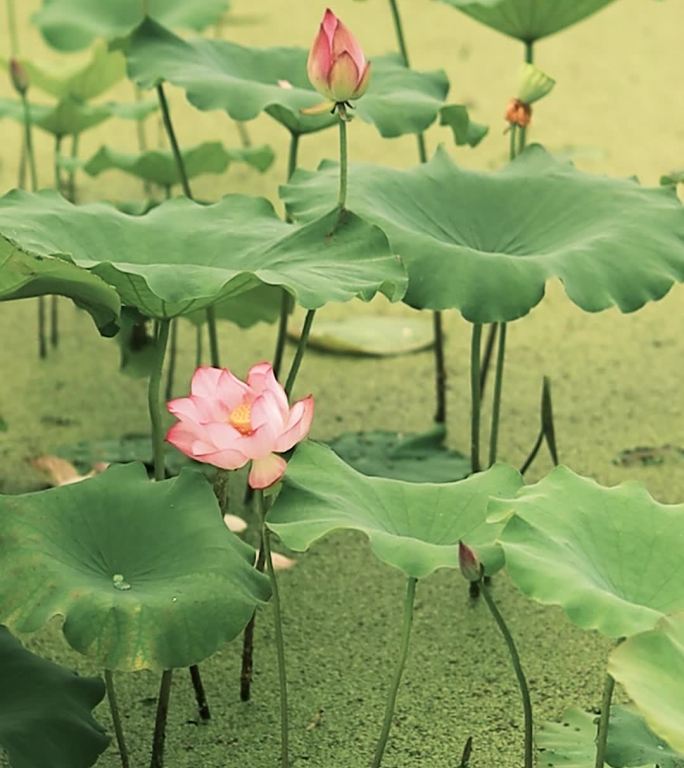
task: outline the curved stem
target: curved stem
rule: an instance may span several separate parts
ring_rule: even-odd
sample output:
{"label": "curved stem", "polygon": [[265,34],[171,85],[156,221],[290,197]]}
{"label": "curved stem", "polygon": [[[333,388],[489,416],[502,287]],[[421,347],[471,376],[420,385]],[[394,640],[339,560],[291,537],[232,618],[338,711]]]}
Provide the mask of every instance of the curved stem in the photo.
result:
{"label": "curved stem", "polygon": [[152,430],[152,438],[154,462],[154,478],[158,481],[163,480],[165,476],[164,455],[164,436],[162,424],[161,381],[164,362],[168,341],[171,321],[167,318],[157,321],[157,331],[155,339],[155,352],[152,369],[149,380],[148,391],[148,404],[149,414]]}
{"label": "curved stem", "polygon": [[289,398],[292,392],[301,364],[307,345],[312,325],[316,314],[316,310],[308,310],[305,319],[298,344],[284,388],[286,394]]}
{"label": "curved stem", "polygon": [[[242,657],[240,695],[241,701],[246,702],[250,700],[251,696],[251,687],[253,672],[253,658],[254,634],[256,619],[256,610],[244,631]],[[265,551],[263,546],[260,546],[256,564],[256,571],[263,573],[265,566]]]}
{"label": "curved stem", "polygon": [[480,385],[480,367],[482,324],[474,323],[472,328],[471,349],[471,472],[475,473],[480,471],[480,426],[481,408]]}
{"label": "curved stem", "polygon": [[513,638],[504,620],[495,603],[485,579],[480,581],[481,593],[506,643],[517,679],[523,704],[524,716],[524,732],[525,736],[524,751],[524,762],[525,768],[533,768],[534,761],[533,728],[533,713],[529,689],[517,649]]}
{"label": "curved stem", "polygon": [[278,664],[280,692],[281,738],[281,768],[289,768],[289,731],[286,663],[280,598],[278,585],[272,558],[270,543],[270,534],[266,525],[263,490],[256,490],[254,496],[255,504],[261,527],[261,548],[264,552],[266,564],[272,591],[272,600],[275,624],[275,634]]}
{"label": "curved stem", "polygon": [[379,768],[382,762],[393,720],[398,691],[405,667],[408,655],[414,608],[417,579],[408,577],[405,598],[401,640],[398,661],[387,699],[383,725],[380,737],[377,744],[371,768]]}
{"label": "curved stem", "polygon": [[498,440],[503,384],[503,377],[505,362],[505,358],[507,327],[507,323],[499,323],[499,339],[495,380],[490,438],[489,457],[489,466],[491,466],[497,461]]}
{"label": "curved stem", "polygon": [[105,679],[107,696],[113,723],[117,745],[121,760],[122,768],[129,768],[130,764],[129,755],[126,743],[115,689],[113,671],[105,669],[104,674]]}
{"label": "curved stem", "polygon": [[389,0],[393,19],[398,46],[404,63],[406,67],[410,67],[408,52],[403,29],[403,26],[397,0]]}
{"label": "curved stem", "polygon": [[339,141],[340,171],[339,188],[338,205],[341,210],[345,208],[347,196],[348,176],[348,150],[347,127],[347,119],[345,105],[338,105],[339,125]]}
{"label": "curved stem", "polygon": [[608,674],[606,677],[603,694],[596,743],[596,753],[595,768],[602,768],[605,764],[605,759],[607,744],[610,719],[610,712],[615,682],[614,678]]}
{"label": "curved stem", "polygon": [[532,448],[528,456],[521,467],[520,474],[524,476],[536,458],[544,442],[544,431],[542,427]]}
{"label": "curved stem", "polygon": [[163,768],[164,760],[164,751],[166,735],[166,728],[173,674],[173,670],[165,670],[162,674],[158,698],[157,711],[156,715],[150,768]]}

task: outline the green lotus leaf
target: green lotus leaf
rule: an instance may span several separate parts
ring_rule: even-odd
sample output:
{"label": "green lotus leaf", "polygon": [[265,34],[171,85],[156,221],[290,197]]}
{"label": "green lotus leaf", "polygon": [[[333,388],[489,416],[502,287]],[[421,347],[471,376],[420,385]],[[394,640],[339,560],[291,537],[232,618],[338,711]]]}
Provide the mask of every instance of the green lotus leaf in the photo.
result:
{"label": "green lotus leaf", "polygon": [[[139,0],[43,0],[43,6],[32,18],[48,43],[55,48],[66,51],[79,50],[86,47],[97,37],[112,39],[126,34],[143,20],[143,3]],[[220,20],[229,7],[230,0],[149,0],[149,14],[166,27],[190,29],[199,32]]]}
{"label": "green lotus leaf", "polygon": [[469,16],[509,36],[531,43],[555,33],[578,22],[610,4],[614,0],[441,0],[447,4],[463,12]]}
{"label": "green lotus leaf", "polygon": [[[126,77],[126,62],[120,51],[109,51],[105,41],[100,41],[94,46],[90,60],[87,63],[60,67],[41,65],[30,59],[19,59],[28,75],[31,88],[36,88],[51,95],[60,100],[70,97],[85,101],[92,99],[102,94]],[[2,60],[3,66],[7,67],[7,60]]]}
{"label": "green lotus leaf", "polygon": [[684,609],[684,561],[680,555],[684,546],[684,505],[668,506],[655,501],[642,486],[633,482],[608,489],[563,467],[558,467],[539,483],[524,488],[515,500],[492,504],[501,512],[512,515],[500,537],[510,578],[525,595],[541,603],[560,606],[572,622],[585,629],[594,629],[613,638],[627,637],[652,628],[663,615]]}
{"label": "green lotus leaf", "polygon": [[655,765],[659,768],[684,768],[684,755],[675,752],[653,732],[637,709],[631,706],[612,706],[606,758],[612,768],[638,768],[644,765],[651,766]]}
{"label": "green lotus leaf", "polygon": [[[429,163],[404,171],[372,165],[351,166],[347,208],[383,229],[410,274],[405,301],[413,307],[440,310],[457,307],[467,320],[480,323],[510,321],[526,314],[543,298],[547,279],[561,280],[570,299],[586,311],[601,311],[616,304],[624,312],[636,311],[648,301],[662,298],[676,281],[684,281],[684,209],[671,189],[642,187],[635,181],[584,174],[569,164],[559,162],[539,146],[532,146],[502,171],[492,173],[458,168],[442,148]],[[337,166],[326,161],[317,173],[299,171],[280,193],[293,217],[304,222],[321,214],[324,202],[335,192]]]}
{"label": "green lotus leaf", "polygon": [[[323,116],[304,115],[300,110],[321,104],[322,98],[309,82],[306,70],[308,51],[302,48],[248,48],[226,41],[202,39],[185,41],[151,20],[145,20],[123,45],[128,61],[129,77],[146,90],[165,80],[184,89],[191,104],[201,110],[224,110],[236,121],[249,121],[265,111],[291,131],[298,134],[314,132],[337,124],[338,118],[326,111]],[[435,121],[448,93],[449,84],[444,71],[421,73],[406,68],[396,56],[373,58],[373,73],[368,91],[355,105],[354,114],[366,122],[374,124],[383,137],[422,132]]]}
{"label": "green lotus leaf", "polygon": [[26,650],[5,627],[0,626],[0,734],[0,749],[6,751],[11,768],[34,768],[48,765],[52,768],[90,768],[110,742],[103,729],[93,718],[92,711],[105,697],[105,685],[99,678],[81,678],[69,671]]}
{"label": "green lotus leaf", "polygon": [[597,715],[573,707],[564,712],[562,722],[541,722],[536,730],[535,739],[538,750],[541,754],[537,762],[547,768],[593,768],[595,762],[597,725],[596,724]]}
{"label": "green lotus leaf", "polygon": [[[157,104],[153,102],[142,102],[127,104],[113,102],[95,105],[90,105],[72,97],[68,97],[55,105],[30,104],[31,123],[45,131],[59,137],[80,134],[99,125],[112,117],[133,120],[142,119],[157,109]],[[9,99],[0,99],[0,118],[6,117],[23,124],[24,120],[24,111],[21,101]]]}
{"label": "green lotus leaf", "polygon": [[337,529],[361,530],[368,538],[373,552],[382,561],[401,570],[409,577],[424,578],[440,568],[458,568],[458,543],[462,538],[467,542],[486,525],[487,506],[490,496],[507,496],[515,494],[522,481],[518,471],[502,464],[462,481],[448,484],[421,484],[365,476],[352,469],[328,447],[308,441],[299,446],[288,466],[283,487],[268,516],[268,525],[288,547],[296,551],[305,551],[317,540]]}
{"label": "green lotus leaf", "polygon": [[461,146],[467,145],[471,147],[477,146],[485,137],[489,131],[489,126],[477,123],[471,120],[467,107],[460,105],[447,105],[440,110],[440,125],[450,127],[455,141],[456,145]]}
{"label": "green lotus leaf", "polygon": [[660,184],[663,186],[676,186],[679,184],[684,183],[684,170],[680,170],[678,171],[674,171],[660,177]]}
{"label": "green lotus leaf", "polygon": [[241,633],[258,604],[270,597],[269,581],[253,567],[255,551],[225,529],[211,485],[198,473],[188,469],[171,481],[150,482],[143,464],[116,465],[91,480],[38,493],[0,497],[0,561],[3,577],[0,587],[0,620],[18,632],[34,632],[56,616],[64,617],[63,634],[72,648],[95,659],[102,667],[114,670],[166,669],[195,665]]}
{"label": "green lotus leaf", "polygon": [[[91,176],[96,176],[108,170],[119,170],[144,180],[156,183],[163,186],[172,186],[181,183],[178,167],[172,152],[167,150],[152,150],[137,154],[124,153],[103,145],[84,165],[83,170]],[[267,146],[233,149],[227,149],[219,142],[206,142],[196,146],[185,148],[182,152],[187,175],[191,179],[207,173],[218,174],[224,173],[233,162],[244,162],[262,172],[268,169],[274,160],[273,150]]]}
{"label": "green lotus leaf", "polygon": [[68,297],[89,313],[103,335],[110,336],[116,333],[120,309],[120,300],[116,291],[98,277],[66,260],[38,255],[23,250],[0,235],[0,301],[7,301],[53,294]]}
{"label": "green lotus leaf", "polygon": [[53,192],[31,194],[15,190],[0,199],[0,237],[37,257],[60,255],[91,271],[117,289],[123,304],[136,308],[146,317],[167,318],[186,315],[264,284],[286,288],[304,308],[311,309],[332,301],[344,302],[358,296],[367,300],[380,291],[393,301],[400,300],[407,284],[402,264],[392,255],[383,232],[353,215],[340,217],[336,210],[303,227],[281,222],[268,200],[233,195],[207,207],[183,198],[166,201],[144,216],[129,216],[106,204],[74,206]]}
{"label": "green lotus leaf", "polygon": [[[656,628],[630,638],[613,651],[609,660],[609,672],[620,682],[643,716],[651,729],[679,753],[684,754],[684,613],[661,620]],[[680,754],[677,768],[684,766],[684,759]],[[660,768],[665,768],[666,764],[659,761]],[[681,590],[681,578],[677,582]],[[673,582],[677,580],[673,572]]]}

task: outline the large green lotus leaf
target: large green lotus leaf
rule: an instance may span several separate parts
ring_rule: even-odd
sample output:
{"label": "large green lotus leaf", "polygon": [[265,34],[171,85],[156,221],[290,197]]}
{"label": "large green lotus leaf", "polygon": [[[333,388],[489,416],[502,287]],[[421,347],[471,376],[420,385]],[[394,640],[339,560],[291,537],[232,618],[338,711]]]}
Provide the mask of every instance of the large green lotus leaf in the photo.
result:
{"label": "large green lotus leaf", "polygon": [[[409,286],[405,301],[414,307],[440,310],[457,307],[470,322],[508,322],[526,314],[543,298],[547,279],[561,280],[570,299],[586,311],[601,311],[616,304],[624,312],[636,311],[648,301],[663,297],[675,281],[684,281],[684,209],[671,189],[642,187],[634,180],[613,179],[582,173],[569,164],[557,161],[539,146],[532,146],[502,171],[492,173],[458,168],[442,148],[429,163],[404,171],[372,165],[351,166],[348,208],[382,228],[409,271]],[[321,214],[322,202],[333,195],[338,169],[329,161],[316,173],[301,171],[280,192],[294,218],[306,221]]]}
{"label": "large green lotus leaf", "polygon": [[116,291],[98,277],[66,260],[38,255],[23,250],[0,235],[0,301],[7,301],[53,294],[68,297],[90,314],[103,335],[109,336],[115,334],[117,329],[116,323],[120,313],[120,300]]}
{"label": "large green lotus leaf", "polygon": [[632,483],[606,488],[563,467],[558,467],[539,483],[524,488],[516,500],[493,504],[502,512],[512,515],[500,537],[509,573],[516,586],[529,597],[542,603],[561,606],[573,623],[585,629],[594,629],[613,638],[627,637],[653,627],[663,615],[684,609],[684,560],[681,555],[684,548],[684,505],[664,505],[653,499],[642,485]]}
{"label": "large green lotus leaf", "polygon": [[[652,732],[640,714],[631,706],[614,705],[611,710],[606,758],[606,764],[613,768],[682,768],[682,757],[674,752]],[[593,768],[595,764],[598,715],[572,708],[564,712],[562,723],[542,722],[537,730],[536,741],[540,754],[538,764],[550,768]]]}
{"label": "large green lotus leaf", "polygon": [[105,684],[98,678],[82,678],[71,672],[26,650],[5,627],[0,626],[0,735],[0,748],[6,751],[11,768],[36,768],[41,765],[56,768],[90,768],[110,742],[103,729],[93,718],[92,711],[102,700],[105,694]]}
{"label": "large green lotus leaf", "polygon": [[358,296],[368,300],[380,290],[393,301],[401,299],[407,283],[402,264],[391,252],[383,232],[353,215],[340,217],[337,210],[304,227],[281,222],[268,200],[234,195],[208,207],[183,198],[166,201],[143,216],[129,216],[106,204],[75,206],[53,192],[35,194],[13,191],[0,199],[0,237],[35,256],[60,255],[89,270],[117,289],[124,305],[135,307],[146,317],[166,318],[185,315],[264,284],[285,287],[305,309],[313,309],[332,301],[346,301]]}
{"label": "large green lotus leaf", "polygon": [[[217,319],[226,320],[237,325],[242,328],[249,328],[261,322],[272,324],[279,320],[282,303],[282,289],[275,286],[261,284],[253,288],[214,304],[214,311]],[[197,311],[186,316],[194,325],[204,325],[207,321],[206,311]]]}
{"label": "large green lotus leaf", "polygon": [[[133,120],[142,119],[157,109],[157,104],[153,102],[141,102],[126,104],[112,102],[94,105],[90,105],[72,97],[68,97],[55,105],[31,104],[30,109],[31,123],[45,131],[59,137],[80,134],[99,125],[112,117]],[[0,118],[6,117],[23,124],[24,120],[24,111],[21,101],[10,99],[0,99]]]}
{"label": "large green lotus leaf", "polygon": [[[651,729],[677,751],[684,754],[684,613],[663,619],[656,628],[630,638],[612,652],[609,662],[609,672],[620,682],[643,715]],[[674,570],[672,578],[681,590],[682,581]],[[680,758],[679,768],[684,762],[684,758]]]}
{"label": "large green lotus leaf", "polygon": [[[322,98],[309,83],[306,71],[308,51],[302,48],[248,48],[227,41],[200,39],[187,42],[150,20],[146,20],[124,44],[130,78],[143,88],[150,88],[164,80],[184,89],[190,102],[200,110],[224,110],[237,121],[249,121],[265,111],[295,133],[308,133],[335,125],[339,119],[327,112],[322,116],[304,116],[300,110],[321,104]],[[421,73],[406,68],[396,56],[374,58],[371,82],[367,93],[355,105],[354,114],[375,126],[385,138],[423,131],[435,121],[448,93],[449,84],[444,71]]]}
{"label": "large green lotus leaf", "polygon": [[305,551],[317,540],[335,530],[348,529],[361,531],[368,537],[374,554],[381,560],[415,578],[424,578],[439,568],[459,568],[458,544],[486,525],[487,507],[490,496],[509,496],[514,494],[522,482],[518,471],[502,464],[462,481],[446,484],[420,484],[365,476],[351,468],[328,447],[307,441],[299,446],[288,466],[283,487],[268,516],[268,526],[294,551]]}
{"label": "large green lotus leaf", "polygon": [[447,4],[465,13],[475,19],[505,34],[527,42],[532,42],[553,34],[589,16],[614,1],[612,0],[441,0]]}
{"label": "large green lotus leaf", "polygon": [[[31,86],[49,94],[60,100],[70,97],[87,101],[102,94],[126,77],[126,62],[120,51],[109,51],[105,41],[99,41],[94,47],[89,62],[55,68],[54,64],[49,66],[40,64],[30,59],[20,59],[27,73]],[[2,60],[3,65],[7,67],[7,60]]]}
{"label": "large green lotus leaf", "polygon": [[[87,47],[95,37],[110,39],[126,34],[143,20],[143,0],[43,0],[43,7],[33,16],[33,20],[48,43],[59,50],[72,51]],[[149,14],[166,27],[191,29],[198,32],[220,20],[229,7],[229,0],[149,0]]]}
{"label": "large green lotus leaf", "polygon": [[[178,167],[172,152],[167,150],[151,150],[138,154],[120,152],[104,145],[84,164],[83,170],[91,176],[96,176],[108,170],[119,170],[141,179],[165,186],[172,186],[181,183]],[[244,162],[262,172],[268,169],[274,160],[273,150],[267,146],[232,149],[226,149],[221,142],[205,142],[193,147],[187,147],[182,152],[187,176],[191,179],[207,173],[218,174],[224,173],[233,162]]]}
{"label": "large green lotus leaf", "polygon": [[225,529],[212,488],[200,473],[188,469],[172,480],[151,483],[142,464],[116,465],[91,480],[38,493],[0,497],[0,620],[18,632],[34,632],[56,616],[64,617],[63,635],[74,649],[92,657],[103,667],[114,670],[166,669],[197,664],[240,633],[259,604],[270,597],[269,581],[253,567],[255,551]]}

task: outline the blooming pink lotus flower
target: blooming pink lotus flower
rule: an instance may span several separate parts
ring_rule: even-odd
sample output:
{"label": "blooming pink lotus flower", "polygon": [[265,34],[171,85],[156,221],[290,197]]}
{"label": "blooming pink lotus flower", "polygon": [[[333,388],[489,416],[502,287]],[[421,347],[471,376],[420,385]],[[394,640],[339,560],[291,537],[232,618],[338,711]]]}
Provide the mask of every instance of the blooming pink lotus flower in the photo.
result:
{"label": "blooming pink lotus flower", "polygon": [[173,400],[167,404],[168,410],[180,420],[171,427],[166,437],[167,441],[194,460],[232,471],[252,462],[248,480],[250,486],[255,489],[267,488],[279,480],[285,472],[286,462],[279,454],[290,449],[308,435],[313,417],[314,403],[312,396],[296,401],[291,408],[284,390],[275,377],[272,367],[269,363],[260,363],[251,367],[245,383],[228,370],[208,367],[198,368],[193,376],[190,396]]}
{"label": "blooming pink lotus flower", "polygon": [[341,103],[360,98],[367,90],[370,78],[371,64],[367,62],[360,44],[345,25],[339,20],[331,10],[327,9],[320,27],[319,32],[309,55],[307,69],[309,79],[318,92],[331,101]]}

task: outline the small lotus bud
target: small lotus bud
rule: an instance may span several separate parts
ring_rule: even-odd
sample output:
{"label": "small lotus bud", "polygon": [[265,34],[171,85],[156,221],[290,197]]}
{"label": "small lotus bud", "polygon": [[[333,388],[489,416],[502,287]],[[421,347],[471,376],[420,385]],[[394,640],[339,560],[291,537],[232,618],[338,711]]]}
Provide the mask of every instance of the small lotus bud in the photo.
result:
{"label": "small lotus bud", "polygon": [[523,102],[516,98],[510,101],[505,112],[505,118],[510,125],[516,125],[520,127],[526,127],[530,124],[532,115],[532,109],[530,105]]}
{"label": "small lotus bud", "polygon": [[482,577],[483,572],[483,568],[475,552],[461,541],[459,543],[459,565],[461,573],[466,580],[470,582],[479,582]]}
{"label": "small lotus bud", "polygon": [[29,80],[28,75],[24,67],[15,57],[10,60],[9,66],[10,74],[12,83],[17,93],[23,96],[27,93],[29,86]]}

